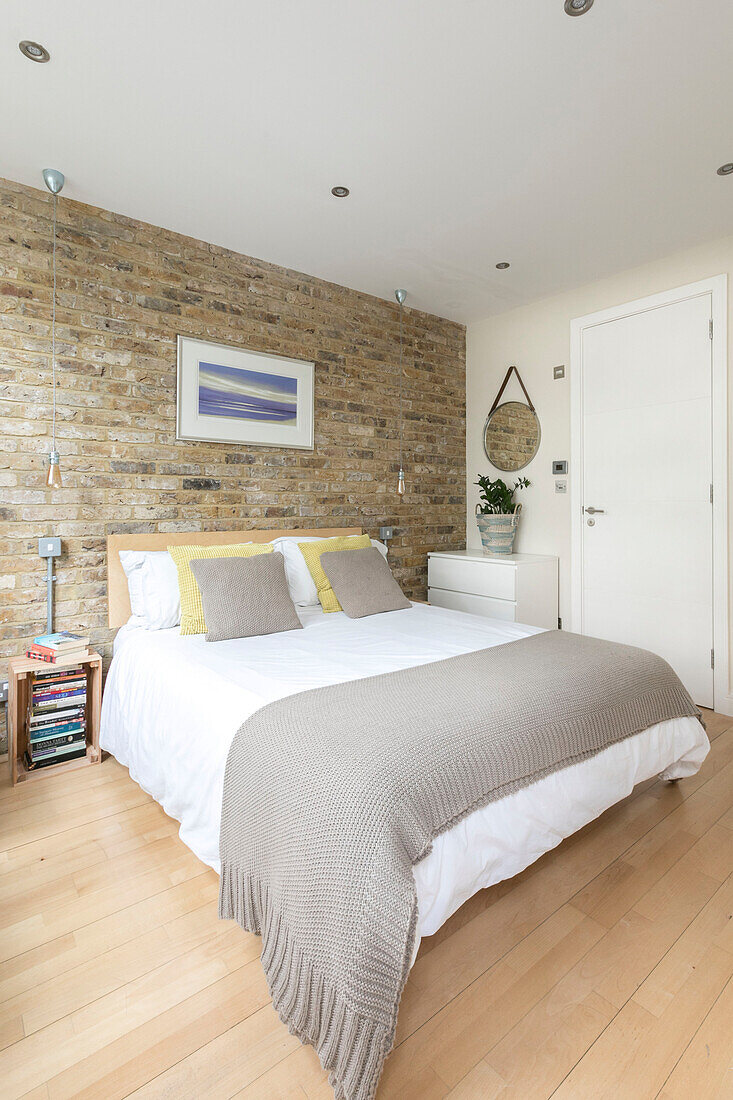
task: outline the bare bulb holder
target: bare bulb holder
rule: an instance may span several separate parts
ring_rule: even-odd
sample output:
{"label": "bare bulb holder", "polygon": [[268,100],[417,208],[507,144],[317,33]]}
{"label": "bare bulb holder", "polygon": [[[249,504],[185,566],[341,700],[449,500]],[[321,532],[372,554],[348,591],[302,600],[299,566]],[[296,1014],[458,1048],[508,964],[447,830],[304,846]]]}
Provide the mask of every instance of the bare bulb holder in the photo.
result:
{"label": "bare bulb holder", "polygon": [[49,452],[48,459],[48,465],[45,482],[47,487],[53,489],[62,487],[63,483],[60,467],[60,456],[57,450],[53,449]]}

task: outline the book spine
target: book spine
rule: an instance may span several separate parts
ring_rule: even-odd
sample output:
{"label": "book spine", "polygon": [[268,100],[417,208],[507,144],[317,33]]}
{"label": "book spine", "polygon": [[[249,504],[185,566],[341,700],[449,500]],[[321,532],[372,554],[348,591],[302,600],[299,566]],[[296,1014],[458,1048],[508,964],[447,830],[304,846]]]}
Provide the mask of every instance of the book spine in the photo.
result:
{"label": "book spine", "polygon": [[86,755],[86,746],[59,756],[51,756],[43,758],[39,760],[32,760],[27,751],[24,755],[24,759],[25,765],[28,770],[34,770],[40,767],[45,767],[70,760],[80,758]]}
{"label": "book spine", "polygon": [[25,657],[36,659],[48,663],[55,663],[56,659],[52,653],[41,653],[30,648],[25,651]]}
{"label": "book spine", "polygon": [[88,652],[88,646],[78,647],[73,647],[66,650],[58,650],[45,647],[41,647],[33,644],[26,649],[26,656],[54,663],[71,659],[79,659],[85,657]]}
{"label": "book spine", "polygon": [[32,645],[47,649],[57,650],[81,648],[85,647],[89,645],[90,637],[77,635],[66,632],[62,632],[54,635],[44,635],[38,636],[33,639]]}
{"label": "book spine", "polygon": [[47,707],[61,700],[80,700],[85,701],[86,693],[85,689],[78,689],[73,691],[66,691],[53,694],[43,693],[33,698],[34,707],[39,705]]}
{"label": "book spine", "polygon": [[82,679],[76,679],[58,683],[54,682],[47,684],[34,685],[33,690],[33,698],[41,696],[55,696],[64,693],[68,693],[77,690],[81,690],[86,688],[86,681]]}
{"label": "book spine", "polygon": [[54,735],[49,735],[43,738],[30,740],[29,744],[31,751],[47,748],[53,743],[63,744],[81,740],[86,740],[86,730],[82,727],[71,732],[63,733],[58,733]]}
{"label": "book spine", "polygon": [[61,721],[79,721],[83,720],[85,713],[85,705],[71,708],[61,708],[30,715],[29,725],[32,729],[45,727],[54,723]]}
{"label": "book spine", "polygon": [[79,665],[75,666],[66,666],[56,669],[40,669],[34,672],[34,682],[40,682],[49,681],[53,682],[73,678],[77,678],[84,675],[84,671],[83,667]]}
{"label": "book spine", "polygon": [[38,691],[44,691],[49,688],[58,687],[68,687],[70,685],[78,683],[85,687],[86,685],[86,679],[82,674],[76,673],[72,675],[61,675],[48,670],[49,675],[44,675],[39,673],[35,673],[33,679],[33,690]]}
{"label": "book spine", "polygon": [[34,732],[56,726],[67,724],[81,724],[84,719],[84,710],[73,713],[64,713],[57,711],[47,712],[39,717],[44,721],[37,721],[29,724],[29,731]]}
{"label": "book spine", "polygon": [[85,726],[77,723],[59,726],[55,726],[47,730],[33,732],[30,736],[31,744],[40,744],[56,738],[60,738],[73,737],[80,734],[85,736],[86,732]]}
{"label": "book spine", "polygon": [[85,731],[81,730],[76,734],[69,734],[52,738],[47,738],[40,742],[32,742],[29,750],[32,759],[37,759],[40,755],[44,755],[60,749],[72,748],[78,748],[81,743],[86,743]]}

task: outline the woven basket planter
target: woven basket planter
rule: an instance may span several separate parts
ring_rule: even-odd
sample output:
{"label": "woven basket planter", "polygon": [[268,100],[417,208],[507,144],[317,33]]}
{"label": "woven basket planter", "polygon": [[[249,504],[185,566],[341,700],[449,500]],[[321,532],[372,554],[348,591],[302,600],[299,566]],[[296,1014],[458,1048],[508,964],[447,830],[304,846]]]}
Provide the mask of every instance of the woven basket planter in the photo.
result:
{"label": "woven basket planter", "polygon": [[480,514],[477,509],[476,519],[482,543],[484,554],[511,554],[513,550],[514,539],[522,507],[520,503],[513,514]]}

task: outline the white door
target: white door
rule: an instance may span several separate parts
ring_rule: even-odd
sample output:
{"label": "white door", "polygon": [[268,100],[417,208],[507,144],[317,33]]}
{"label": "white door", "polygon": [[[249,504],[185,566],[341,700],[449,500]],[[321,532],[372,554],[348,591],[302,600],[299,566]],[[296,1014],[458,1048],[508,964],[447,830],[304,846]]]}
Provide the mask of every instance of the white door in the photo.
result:
{"label": "white door", "polygon": [[698,705],[713,707],[712,440],[712,409],[711,294],[703,294],[583,329],[582,343],[582,633],[648,648],[669,661]]}

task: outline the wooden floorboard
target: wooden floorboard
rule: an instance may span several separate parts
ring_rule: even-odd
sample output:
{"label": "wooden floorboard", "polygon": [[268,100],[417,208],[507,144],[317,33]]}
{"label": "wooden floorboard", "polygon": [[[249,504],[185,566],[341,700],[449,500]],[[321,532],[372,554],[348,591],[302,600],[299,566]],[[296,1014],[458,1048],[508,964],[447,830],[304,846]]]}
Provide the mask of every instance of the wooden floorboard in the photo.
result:
{"label": "wooden floorboard", "polygon": [[[477,894],[423,946],[403,994],[395,1049],[387,1062],[377,1100],[530,1100],[606,1098],[678,1100],[733,1098],[733,718],[707,713],[712,750],[699,774],[671,786],[652,780],[513,880]],[[6,778],[0,786],[0,1096],[49,1100],[75,1098],[327,1100],[333,1095],[314,1052],[289,1034],[272,1008],[259,961],[259,939],[216,917],[218,879],[178,840],[177,827],[111,757],[100,768],[80,770],[12,790]]]}

